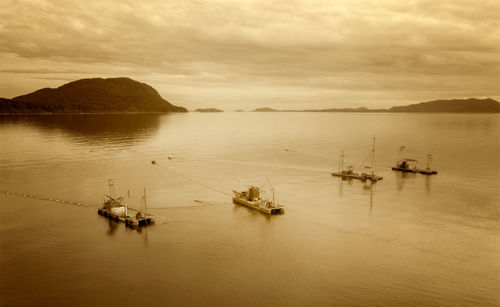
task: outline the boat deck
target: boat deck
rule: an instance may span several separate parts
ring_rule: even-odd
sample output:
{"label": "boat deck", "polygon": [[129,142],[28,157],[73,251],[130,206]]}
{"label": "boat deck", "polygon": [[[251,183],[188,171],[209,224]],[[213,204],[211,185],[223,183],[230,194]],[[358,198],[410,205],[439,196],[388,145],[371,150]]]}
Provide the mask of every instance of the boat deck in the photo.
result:
{"label": "boat deck", "polygon": [[140,218],[136,218],[131,216],[120,214],[113,213],[105,209],[101,208],[98,209],[98,214],[116,222],[121,222],[126,224],[124,225],[131,228],[135,228],[149,225],[154,223],[154,219],[151,217]]}

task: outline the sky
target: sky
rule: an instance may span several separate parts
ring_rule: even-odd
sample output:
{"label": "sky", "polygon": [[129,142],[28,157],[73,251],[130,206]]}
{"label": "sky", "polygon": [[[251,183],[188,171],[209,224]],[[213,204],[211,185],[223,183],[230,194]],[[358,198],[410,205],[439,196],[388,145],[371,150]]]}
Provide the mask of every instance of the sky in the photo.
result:
{"label": "sky", "polygon": [[304,0],[268,1],[120,0],[0,0],[0,97],[12,98],[45,87],[58,87],[68,82],[84,78],[128,77],[151,85],[168,101],[191,109],[214,107],[230,111],[238,109],[250,110],[259,107],[286,109],[342,108],[351,107],[383,108],[437,99],[467,98],[471,97],[500,99],[500,0]]}

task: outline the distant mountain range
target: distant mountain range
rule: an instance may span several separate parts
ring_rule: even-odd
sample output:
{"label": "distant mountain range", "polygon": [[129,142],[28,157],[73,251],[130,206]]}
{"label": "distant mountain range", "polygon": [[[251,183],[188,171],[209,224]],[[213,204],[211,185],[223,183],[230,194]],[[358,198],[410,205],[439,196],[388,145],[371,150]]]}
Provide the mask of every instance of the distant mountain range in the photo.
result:
{"label": "distant mountain range", "polygon": [[[79,80],[65,84],[57,88],[44,88],[31,93],[10,99],[0,98],[0,113],[102,113],[125,112],[187,112],[186,108],[174,105],[162,98],[156,90],[149,85],[135,81],[129,78],[91,78]],[[397,106],[387,109],[347,108],[312,109],[306,110],[280,110],[269,108],[257,108],[253,112],[441,112],[464,113],[500,113],[500,103],[490,98],[484,99],[469,98],[468,99],[437,100],[402,106]],[[199,112],[223,112],[222,110],[211,108],[201,108],[194,111]]]}
{"label": "distant mountain range", "polygon": [[497,101],[490,98],[482,99],[471,98],[467,99],[437,100],[402,106],[397,106],[387,109],[368,109],[364,107],[358,108],[349,108],[335,109],[337,108],[323,109],[295,110],[280,110],[264,107],[266,108],[258,108],[253,111],[256,112],[437,112],[460,113],[500,113],[500,103]]}
{"label": "distant mountain range", "polygon": [[43,88],[32,93],[16,97],[12,99],[0,98],[0,113],[97,113],[120,112],[187,112],[186,108],[173,105],[161,97],[155,89],[149,85],[135,81],[129,78],[110,78],[106,79],[98,78],[91,78],[89,79],[83,79],[68,83],[56,88]]}

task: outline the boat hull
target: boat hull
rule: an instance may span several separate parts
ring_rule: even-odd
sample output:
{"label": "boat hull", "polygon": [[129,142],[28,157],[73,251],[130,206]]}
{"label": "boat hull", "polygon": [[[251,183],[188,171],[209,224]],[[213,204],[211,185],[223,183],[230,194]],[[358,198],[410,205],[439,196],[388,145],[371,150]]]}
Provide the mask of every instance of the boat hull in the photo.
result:
{"label": "boat hull", "polygon": [[411,173],[415,173],[418,172],[414,169],[403,168],[397,167],[392,167],[392,170]]}
{"label": "boat hull", "polygon": [[331,175],[334,176],[338,177],[342,177],[342,179],[356,179],[364,181],[366,180],[366,178],[360,175],[354,174],[346,174],[334,172],[332,172]]}
{"label": "boat hull", "polygon": [[364,177],[367,180],[369,180],[373,182],[376,182],[383,179],[383,177],[374,175],[368,175]]}
{"label": "boat hull", "polygon": [[419,170],[418,172],[425,175],[433,175],[438,173],[437,171],[433,170]]}
{"label": "boat hull", "polygon": [[267,214],[284,214],[284,208],[281,207],[277,208],[269,208],[263,207],[261,206],[261,202],[248,200],[244,198],[238,197],[233,197],[233,203],[240,205],[242,205],[261,212]]}

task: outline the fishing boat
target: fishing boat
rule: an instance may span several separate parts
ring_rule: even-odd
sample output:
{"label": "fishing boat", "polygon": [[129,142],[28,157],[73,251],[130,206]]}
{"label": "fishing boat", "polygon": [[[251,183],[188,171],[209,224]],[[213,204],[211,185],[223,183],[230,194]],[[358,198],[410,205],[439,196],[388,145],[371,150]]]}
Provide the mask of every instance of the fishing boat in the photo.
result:
{"label": "fishing boat", "polygon": [[370,169],[370,172],[368,173],[361,173],[361,176],[367,180],[369,180],[373,182],[376,182],[384,178],[381,176],[376,175],[374,171],[375,163],[375,138],[374,136],[373,141],[371,156],[371,165],[369,166],[365,166],[365,168]]}
{"label": "fishing boat", "polygon": [[146,189],[144,187],[144,193],[142,197],[144,212],[138,211],[135,216],[127,216],[127,218],[125,218],[125,225],[128,227],[134,228],[136,227],[149,225],[154,223],[154,219],[149,215],[148,216],[147,212]]}
{"label": "fishing boat", "polygon": [[397,161],[396,166],[391,168],[393,169],[392,170],[404,172],[414,173],[418,172],[415,164],[418,160],[407,158],[406,158],[404,153],[406,148],[405,146],[401,146],[399,151],[400,159],[401,160]]}
{"label": "fishing boat", "polygon": [[372,152],[370,153],[371,157],[371,166],[365,166],[365,168],[371,170],[367,172],[358,173],[354,172],[352,165],[347,166],[347,170],[344,170],[344,154],[343,151],[340,158],[339,167],[339,171],[330,173],[333,176],[341,177],[344,179],[358,179],[362,181],[371,180],[369,181],[376,182],[380,180],[384,177],[376,175],[374,170],[375,162],[375,138],[373,138]]}
{"label": "fishing boat", "polygon": [[105,198],[102,208],[98,208],[98,214],[117,222],[121,221],[123,222],[127,217],[127,204],[123,205],[122,202],[124,197],[122,196],[118,197],[114,196],[114,185],[112,179],[108,179],[109,194],[104,194]]}
{"label": "fishing boat", "polygon": [[284,214],[285,211],[283,206],[274,202],[274,188],[272,188],[273,193],[273,197],[272,201],[267,200],[260,198],[260,189],[254,186],[250,186],[248,191],[237,191],[233,190],[234,196],[232,201],[236,204],[242,205],[261,212],[267,214]]}
{"label": "fishing boat", "polygon": [[[143,202],[144,206],[144,213],[135,209],[129,208],[127,204],[121,204],[125,196],[115,197],[114,194],[114,185],[112,179],[108,179],[109,194],[105,194],[105,199],[102,208],[98,208],[98,214],[117,222],[123,222],[128,227],[134,228],[140,226],[145,226],[154,223],[154,219],[149,215],[147,213],[146,192],[144,188]],[[128,216],[128,210],[138,211],[134,216]],[[129,202],[130,200],[130,194],[129,196]]]}
{"label": "fishing boat", "polygon": [[417,171],[420,173],[426,175],[431,175],[439,173],[437,171],[432,169],[431,166],[432,158],[432,154],[428,154],[427,157],[427,165],[425,169],[421,169]]}
{"label": "fishing boat", "polygon": [[339,171],[337,172],[332,172],[331,175],[333,176],[342,177],[342,179],[358,179],[363,181],[367,180],[365,178],[358,173],[357,173],[353,171],[353,167],[352,165],[348,165],[344,171],[344,151],[341,152],[339,163]]}
{"label": "fishing boat", "polygon": [[98,209],[98,214],[108,218],[117,222],[126,217],[126,211],[127,213],[126,205],[121,205],[122,197],[117,198],[113,198],[113,197],[107,194],[104,195],[109,198],[103,202],[103,207]]}

